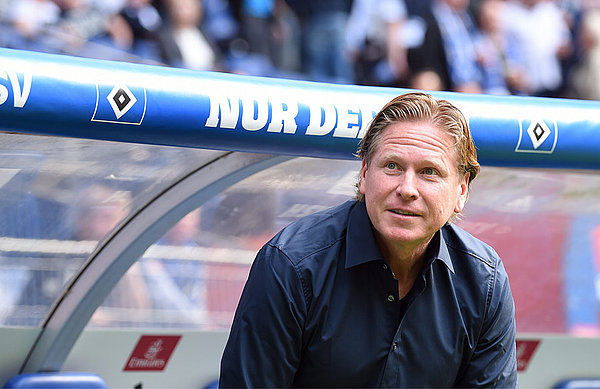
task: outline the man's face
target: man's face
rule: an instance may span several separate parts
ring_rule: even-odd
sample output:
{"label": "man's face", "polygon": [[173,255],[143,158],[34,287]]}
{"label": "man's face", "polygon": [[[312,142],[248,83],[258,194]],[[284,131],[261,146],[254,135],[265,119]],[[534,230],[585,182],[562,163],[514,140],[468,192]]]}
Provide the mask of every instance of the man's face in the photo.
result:
{"label": "man's face", "polygon": [[454,140],[449,134],[425,122],[403,122],[392,124],[385,128],[368,166],[363,161],[359,190],[364,195],[368,214],[375,229],[378,242],[389,248],[415,249],[427,244],[431,238],[450,218],[456,212],[461,212],[466,200],[468,187],[467,183],[468,177],[458,173],[456,152],[453,146]]}

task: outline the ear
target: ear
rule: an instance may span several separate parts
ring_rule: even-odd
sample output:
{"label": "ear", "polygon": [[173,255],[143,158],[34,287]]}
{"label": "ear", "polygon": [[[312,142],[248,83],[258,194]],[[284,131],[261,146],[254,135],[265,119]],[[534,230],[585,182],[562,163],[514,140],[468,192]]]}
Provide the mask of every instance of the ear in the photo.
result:
{"label": "ear", "polygon": [[469,177],[469,173],[466,173],[459,182],[459,191],[456,205],[454,209],[455,213],[459,213],[463,210],[467,200],[469,187],[468,186]]}
{"label": "ear", "polygon": [[363,158],[362,165],[360,175],[359,188],[359,192],[364,195],[366,190],[366,186],[365,182],[366,180],[367,164],[365,160]]}

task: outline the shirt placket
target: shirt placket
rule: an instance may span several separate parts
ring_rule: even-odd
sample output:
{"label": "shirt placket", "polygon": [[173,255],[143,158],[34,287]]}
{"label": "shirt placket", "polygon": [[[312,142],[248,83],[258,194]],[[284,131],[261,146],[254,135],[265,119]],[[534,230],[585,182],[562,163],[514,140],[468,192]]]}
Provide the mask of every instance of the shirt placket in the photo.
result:
{"label": "shirt placket", "polygon": [[422,273],[417,279],[413,288],[403,300],[398,300],[398,289],[396,284],[395,294],[388,294],[388,302],[392,304],[396,304],[401,316],[394,338],[390,346],[382,380],[381,387],[398,387],[399,379],[399,374],[403,373],[401,364],[403,356],[402,352],[403,332],[402,330],[411,306],[418,295],[421,294],[425,287],[425,278]]}

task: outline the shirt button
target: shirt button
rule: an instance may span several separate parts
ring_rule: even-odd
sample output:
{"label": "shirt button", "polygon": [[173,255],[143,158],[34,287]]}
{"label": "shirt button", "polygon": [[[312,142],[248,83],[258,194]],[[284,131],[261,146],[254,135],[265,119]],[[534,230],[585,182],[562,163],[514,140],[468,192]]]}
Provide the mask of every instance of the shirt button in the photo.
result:
{"label": "shirt button", "polygon": [[385,270],[387,270],[388,267],[387,264],[383,264],[382,268]]}
{"label": "shirt button", "polygon": [[387,299],[389,302],[393,302],[395,299],[395,297],[391,294],[389,295],[388,295]]}
{"label": "shirt button", "polygon": [[392,352],[396,350],[397,348],[397,343],[393,343],[392,348],[391,352],[392,350]]}

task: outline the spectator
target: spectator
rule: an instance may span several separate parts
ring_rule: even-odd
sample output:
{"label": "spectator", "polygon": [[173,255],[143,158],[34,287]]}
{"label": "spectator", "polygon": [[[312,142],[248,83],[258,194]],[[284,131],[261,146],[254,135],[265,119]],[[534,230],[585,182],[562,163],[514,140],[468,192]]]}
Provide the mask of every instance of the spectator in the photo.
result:
{"label": "spectator", "polygon": [[74,240],[99,241],[105,238],[112,229],[122,220],[127,216],[131,200],[129,193],[123,191],[119,191],[104,185],[96,184],[90,186],[83,191],[77,206],[74,227]]}
{"label": "spectator", "polygon": [[427,27],[424,43],[419,47],[409,51],[409,65],[413,71],[413,78],[420,79],[423,72],[436,72],[443,90],[450,90],[458,92],[481,93],[482,74],[478,64],[475,40],[478,32],[476,27],[468,10],[469,0],[437,0],[432,5],[431,12],[426,21]]}
{"label": "spectator", "polygon": [[[18,151],[13,153],[3,152],[0,156],[1,177],[0,194],[0,212],[2,216],[0,223],[0,237],[5,238],[32,239],[40,239],[43,227],[40,216],[39,198],[31,192],[43,163],[43,157],[37,154]],[[40,261],[39,254],[7,250],[0,250],[0,324],[22,325],[24,324],[37,325],[40,318],[29,319],[28,312],[23,312],[20,301],[26,293],[28,287],[31,283],[31,279],[37,272],[33,270]]]}
{"label": "spectator", "polygon": [[114,44],[137,56],[158,61],[160,59],[159,40],[159,32],[163,22],[162,18],[157,9],[151,4],[151,0],[127,0],[123,8],[109,19],[109,33]]}
{"label": "spectator", "polygon": [[590,9],[585,15],[580,28],[579,39],[579,43],[582,50],[579,63],[575,66],[571,75],[571,83],[573,92],[575,97],[586,99],[600,100],[600,9]]}
{"label": "spectator", "polygon": [[[283,0],[238,0],[233,2],[236,6],[235,13],[241,26],[240,38],[234,45],[235,55],[240,57],[247,56],[246,60],[252,60],[253,55],[255,61],[263,61],[265,70],[270,75],[277,73],[276,69],[286,72],[295,73],[300,72],[300,41],[298,20]],[[242,69],[236,69],[243,73],[247,73]],[[241,67],[245,66],[242,61]],[[244,54],[245,48],[248,52]]]}
{"label": "spectator", "polygon": [[245,190],[227,191],[216,208],[212,218],[211,231],[221,238],[221,244],[225,243],[230,247],[257,250],[275,233],[275,222],[277,214],[277,201],[275,193],[269,189],[259,191]]}
{"label": "spectator", "polygon": [[3,38],[4,44],[8,47],[26,49],[40,51],[49,51],[49,48],[44,45],[43,39],[47,34],[47,29],[58,22],[60,18],[60,8],[51,0],[21,0],[12,3],[12,7],[3,11],[8,19],[11,29],[5,29]]}
{"label": "spectator", "polygon": [[[0,0],[0,46],[130,62],[163,63],[173,66],[287,78],[309,78],[317,81],[400,86],[431,90],[438,89],[468,92],[527,94],[543,96],[590,96],[590,86],[581,81],[594,70],[589,37],[589,23],[583,24],[594,0],[396,0],[371,1],[365,0],[69,0]],[[477,30],[468,12],[480,10],[481,38],[476,40]],[[180,14],[191,19],[186,28],[180,28],[176,8],[186,10]],[[525,72],[512,65],[520,51]],[[344,47],[342,38],[347,32],[350,36]]]}
{"label": "spectator", "polygon": [[248,43],[250,52],[256,53],[262,55],[272,61],[274,57],[274,40],[272,34],[272,24],[275,6],[275,0],[241,0],[240,9],[241,35]]}
{"label": "spectator", "polygon": [[99,53],[95,52],[96,47],[87,46],[88,42],[93,39],[106,34],[107,30],[107,15],[96,8],[92,4],[85,0],[53,0],[60,8],[60,19],[53,27],[51,35],[48,41],[49,46],[53,47],[59,51],[67,54],[84,56],[89,57],[104,57],[104,53]]}
{"label": "spectator", "polygon": [[357,84],[396,86],[403,82],[408,72],[408,66],[402,28],[407,17],[406,7],[403,0],[387,0],[376,2],[368,0],[354,0],[346,36],[347,46],[355,65],[356,80]]}
{"label": "spectator", "polygon": [[514,35],[504,29],[502,23],[502,16],[505,4],[503,0],[483,0],[478,10],[478,18],[481,33],[477,41],[477,53],[482,72],[482,88],[485,93],[494,94],[523,94],[526,89],[525,84],[526,80],[525,73],[524,54],[519,42]]}
{"label": "spectator", "polygon": [[[83,190],[75,208],[74,232],[73,240],[82,241],[98,242],[107,238],[110,233],[129,213],[132,199],[130,193],[104,184],[93,184]],[[139,264],[135,263],[115,287],[103,303],[104,306],[119,309],[144,308],[148,306],[147,292],[140,285],[141,274]],[[113,316],[102,310],[97,310],[91,320],[94,325],[105,325],[118,320],[118,316]],[[55,294],[50,301],[56,299]]]}
{"label": "spectator", "polygon": [[[568,49],[561,61],[561,71],[563,82],[563,87],[561,91],[561,96],[567,97],[572,91],[569,81],[570,74],[572,73],[575,65],[581,61],[584,49],[581,46],[582,41],[580,37],[582,30],[582,23],[586,13],[592,9],[597,8],[598,4],[593,4],[598,0],[554,0],[561,11],[566,24],[569,30],[568,44]],[[587,9],[589,5],[593,5],[591,9]]]}
{"label": "spectator", "polygon": [[217,47],[209,40],[199,26],[203,18],[203,2],[198,0],[170,0],[168,3],[168,23],[165,28],[161,31],[161,45],[163,60],[167,63],[173,66],[186,68],[196,70],[216,70],[220,68],[220,56]]}
{"label": "spectator", "polygon": [[302,35],[302,55],[304,72],[312,79],[316,81],[344,83],[354,83],[354,76],[351,62],[344,50],[345,34],[353,0],[332,0],[328,1],[316,0],[286,0],[300,20]]}
{"label": "spectator", "polygon": [[272,27],[275,49],[274,64],[277,68],[295,78],[298,78],[298,74],[301,70],[301,38],[299,21],[294,13],[284,0],[275,0],[274,21]]}
{"label": "spectator", "polygon": [[[206,278],[204,265],[199,258],[183,258],[187,248],[199,247],[197,239],[200,231],[200,210],[196,209],[185,216],[158,241],[156,247],[165,249],[176,254],[168,258],[150,257],[145,257],[140,261],[151,302],[152,308],[156,310],[170,310],[176,313],[176,323],[193,324],[205,323],[206,317]],[[171,326],[173,322],[169,320],[164,321]]]}
{"label": "spectator", "polygon": [[561,60],[567,57],[571,51],[570,33],[562,12],[552,0],[508,0],[504,21],[503,22],[509,32],[515,35],[521,46],[525,55],[525,62],[527,78],[527,92],[532,95],[550,97],[559,97],[563,84],[561,65]]}
{"label": "spectator", "polygon": [[44,29],[49,25],[56,23],[60,15],[60,9],[52,0],[22,0],[14,3],[12,10],[12,19],[15,30],[22,36],[27,39],[32,39],[42,33]]}
{"label": "spectator", "polygon": [[208,39],[215,44],[219,51],[223,53],[227,51],[231,43],[239,34],[239,25],[232,14],[232,11],[229,4],[230,0],[200,0],[203,11],[202,26],[203,31]]}
{"label": "spectator", "polygon": [[[128,192],[120,191],[103,184],[94,184],[85,188],[76,202],[72,210],[72,240],[80,242],[84,246],[88,243],[92,245],[106,238],[115,226],[128,215],[131,198]],[[17,306],[24,311],[19,315],[13,315],[14,324],[23,325],[36,325],[42,320],[45,313],[44,309],[52,304],[62,291],[65,284],[72,275],[73,268],[64,266],[60,258],[40,258],[37,266],[32,269],[18,301]],[[116,292],[107,299],[107,304],[118,307],[142,306],[145,300],[144,293],[138,288],[133,288],[134,293],[120,294]],[[131,272],[126,275],[117,290],[135,282],[135,277],[130,276],[138,271],[135,267]],[[109,322],[109,318],[100,313],[95,316],[95,322]],[[73,263],[85,260],[87,255],[83,255],[79,258],[72,258]]]}

